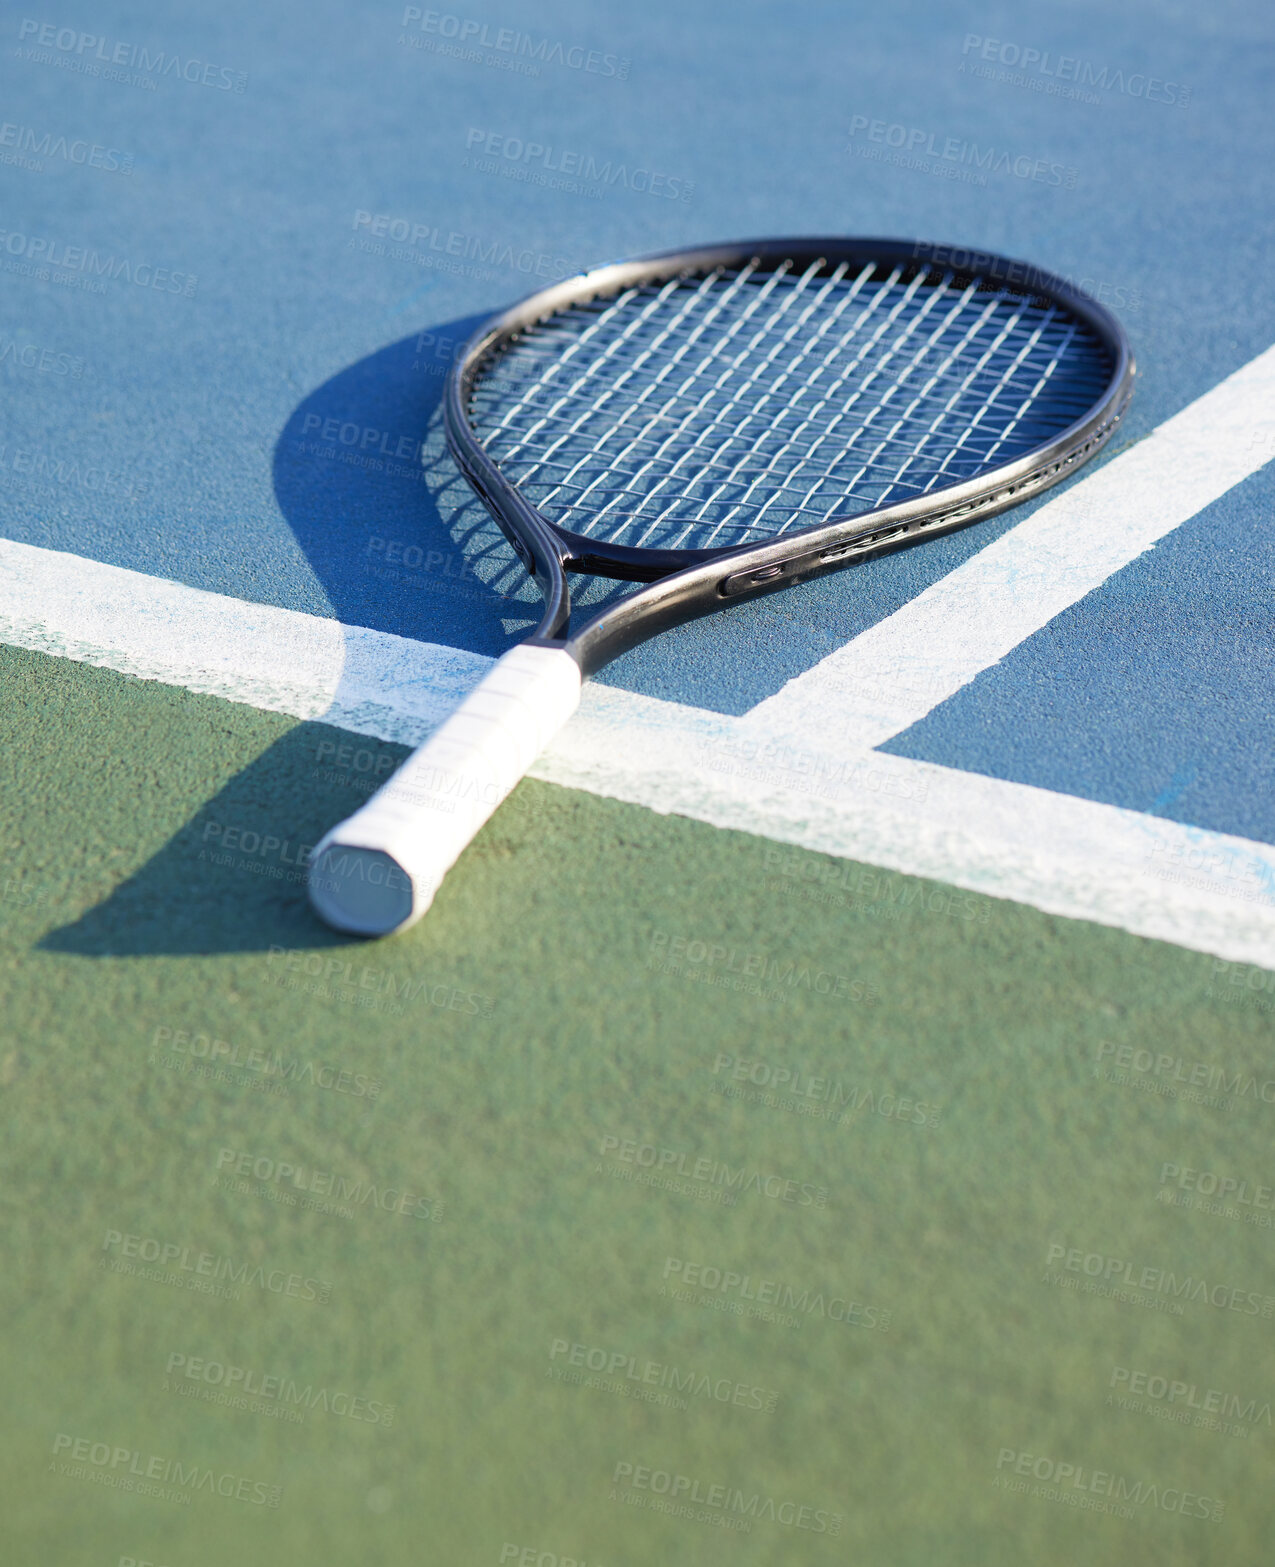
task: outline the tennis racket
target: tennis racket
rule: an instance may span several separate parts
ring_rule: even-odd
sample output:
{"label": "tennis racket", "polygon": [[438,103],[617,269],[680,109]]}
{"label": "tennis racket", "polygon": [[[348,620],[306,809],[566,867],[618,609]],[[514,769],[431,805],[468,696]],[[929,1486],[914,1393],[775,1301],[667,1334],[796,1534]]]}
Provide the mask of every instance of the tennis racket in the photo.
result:
{"label": "tennis racket", "polygon": [[[582,679],[634,645],[674,625],[996,514],[1066,478],[1108,440],[1132,396],[1134,364],[1124,331],[1109,312],[1064,281],[1019,262],[907,241],[803,237],[717,245],[606,265],[541,290],[482,326],[451,370],[445,393],[445,433],[453,456],[543,593],[546,610],[534,636],[499,659],[461,706],[368,803],[322,838],[311,859],[308,893],[317,912],[338,930],[379,936],[420,918],[451,865],[578,705]],[[572,630],[567,572],[585,572],[645,584]]]}

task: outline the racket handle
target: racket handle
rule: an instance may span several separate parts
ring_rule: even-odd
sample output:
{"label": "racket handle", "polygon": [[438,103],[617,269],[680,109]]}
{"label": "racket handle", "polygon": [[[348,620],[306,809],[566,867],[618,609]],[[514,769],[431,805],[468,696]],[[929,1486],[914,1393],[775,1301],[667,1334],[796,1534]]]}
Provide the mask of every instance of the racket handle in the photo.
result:
{"label": "racket handle", "polygon": [[338,930],[361,935],[381,935],[414,922],[426,911],[449,868],[579,705],[582,677],[576,661],[561,648],[521,645],[502,656],[460,706],[365,805],[325,835],[310,858],[308,893],[317,914]]}

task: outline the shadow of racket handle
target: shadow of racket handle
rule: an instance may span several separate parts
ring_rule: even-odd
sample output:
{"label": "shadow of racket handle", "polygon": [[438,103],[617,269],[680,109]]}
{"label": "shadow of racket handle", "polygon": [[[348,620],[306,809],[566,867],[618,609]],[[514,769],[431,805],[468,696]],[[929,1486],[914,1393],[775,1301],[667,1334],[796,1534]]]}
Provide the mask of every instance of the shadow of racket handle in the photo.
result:
{"label": "shadow of racket handle", "polygon": [[579,705],[582,676],[574,659],[560,648],[521,645],[502,656],[461,705],[364,806],[325,835],[313,851],[308,876],[308,893],[314,909],[327,923],[344,932],[375,937],[412,924],[428,909],[445,873]]}

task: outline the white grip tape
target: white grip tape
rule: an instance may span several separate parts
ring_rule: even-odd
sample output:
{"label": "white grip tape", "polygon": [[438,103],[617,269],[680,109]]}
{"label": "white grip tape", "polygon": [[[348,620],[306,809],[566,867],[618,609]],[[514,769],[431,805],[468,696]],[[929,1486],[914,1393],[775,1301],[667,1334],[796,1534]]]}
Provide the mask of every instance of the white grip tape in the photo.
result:
{"label": "white grip tape", "polygon": [[445,873],[579,705],[582,676],[574,659],[562,649],[521,645],[502,656],[449,719],[362,808],[327,833],[314,850],[309,873],[309,896],[318,913],[337,929],[377,936],[414,921],[426,911]]}

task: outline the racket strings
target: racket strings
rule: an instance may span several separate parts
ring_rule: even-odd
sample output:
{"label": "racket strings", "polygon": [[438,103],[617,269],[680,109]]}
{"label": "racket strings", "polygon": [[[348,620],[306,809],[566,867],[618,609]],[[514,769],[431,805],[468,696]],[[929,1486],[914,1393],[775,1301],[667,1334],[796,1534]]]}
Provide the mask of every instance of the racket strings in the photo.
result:
{"label": "racket strings", "polygon": [[[906,328],[878,358],[872,369],[857,383],[847,402],[801,456],[808,465],[816,450],[836,437],[860,400],[871,397],[873,385],[879,378],[887,378],[886,389],[879,401],[871,405],[861,423],[847,433],[844,449],[834,454],[824,478],[841,477],[851,492],[887,449],[946,371],[990,315],[993,307],[989,304],[981,316],[973,317],[964,334],[932,372],[928,381],[899,412],[893,424],[883,433],[873,429],[874,423],[886,411],[897,394],[906,390],[909,378],[917,371],[928,354],[967,307],[976,289],[973,283],[941,314],[937,309],[949,291],[947,278],[938,287],[931,290],[923,308],[916,313]],[[745,510],[763,479],[771,478],[794,446],[792,439],[772,455],[765,473],[752,481],[744,494],[715,525],[708,543],[715,543],[718,532],[732,526],[737,514]],[[853,476],[844,477],[834,472],[840,463],[858,460],[863,453],[854,449],[862,436],[880,435],[876,445]],[[892,373],[892,361],[904,352],[931,312],[938,314],[937,322],[915,347],[906,364]],[[834,395],[847,385],[864,360],[862,353],[843,372],[815,412],[834,400]],[[774,486],[752,523],[756,526],[783,492]],[[941,409],[921,440],[923,445],[946,414]],[[799,504],[807,502],[822,479],[816,479]],[[895,485],[903,484],[901,467],[896,473]],[[723,485],[710,498],[710,504],[723,492]],[[708,502],[696,519],[703,517]],[[749,418],[760,411],[750,410]]]}
{"label": "racket strings", "polygon": [[615,296],[569,307],[517,336],[483,366],[471,393],[470,415],[476,435],[504,473],[545,516],[574,533],[634,548],[707,548],[753,542],[930,492],[1006,463],[1060,432],[1088,410],[1107,384],[1111,359],[1091,330],[1064,308],[1010,293],[985,280],[843,262],[738,268],[632,287]]}
{"label": "racket strings", "polygon": [[[817,451],[835,437],[839,426],[850,417],[857,402],[869,398],[869,412],[848,436],[845,448],[833,454],[824,478],[835,479],[837,465],[851,458],[855,442],[881,413],[923,355],[960,308],[960,300],[943,313],[910,363],[891,379],[891,363],[908,348],[911,336],[927,324],[926,317],[945,301],[947,282],[930,291],[922,309],[914,314],[903,331],[891,339],[887,332],[910,301],[909,290],[875,329],[864,348],[840,372],[832,387],[813,411],[817,414],[832,404],[853,381],[854,389],[834,417],[800,455],[803,466],[809,464]],[[711,548],[723,532],[734,529],[761,488],[769,482],[770,492],[751,521],[755,527],[784,495],[785,461],[794,450],[795,440],[791,438],[770,454],[765,468],[712,524],[707,543]],[[704,523],[714,505],[729,500],[732,482],[739,483],[744,475],[737,468],[715,487],[695,514],[694,523]],[[732,434],[742,437],[750,423],[764,416],[769,395],[747,411]],[[884,341],[887,345],[863,376],[857,375],[875,347]],[[885,376],[887,388],[880,402],[870,403],[874,383]],[[852,493],[856,478],[843,481]],[[819,477],[811,488],[812,493],[825,479]]]}
{"label": "racket strings", "polygon": [[[762,353],[761,344],[803,289],[816,268],[810,268],[800,286],[781,295],[778,307],[736,348],[734,332],[719,340],[695,373],[705,383],[696,408],[663,437],[655,452],[645,459],[633,479],[640,485],[650,476],[650,484],[644,495],[644,504],[653,503],[662,490],[679,483],[679,469],[694,464],[710,444],[718,448],[740,437],[742,425],[728,431],[723,428],[727,413],[738,408],[749,387],[754,387],[779,353],[807,323],[808,316],[820,303],[819,296],[812,300],[768,352]],[[653,411],[638,437],[645,436],[655,420],[665,417],[684,389],[685,383],[667,396],[664,404]],[[729,360],[712,367],[717,373],[710,378],[702,375],[707,364],[725,345],[737,349]],[[606,515],[618,502],[613,499],[600,512],[595,526],[605,525]],[[648,524],[648,532],[660,524],[662,513]],[[726,400],[721,393],[728,382],[732,383]],[[604,443],[616,432],[617,424],[603,438]],[[578,505],[589,498],[587,492],[572,504]],[[558,492],[550,492],[545,498],[552,502]],[[694,430],[696,419],[707,420]],[[759,291],[756,307],[761,305],[763,297]],[[840,279],[835,274],[828,287]],[[636,547],[645,545],[644,535]]]}
{"label": "racket strings", "polygon": [[[898,446],[902,465],[914,457],[916,439],[924,440],[938,461],[958,450],[984,463],[993,445],[1002,443],[1004,431],[984,432],[983,421],[988,409],[980,402],[968,424],[945,445],[941,428],[944,414],[955,412],[969,385],[958,385],[935,415],[913,403],[901,413],[883,440],[883,450]],[[776,458],[785,455],[783,449],[766,455],[766,441],[750,441],[745,456],[718,456],[703,449],[704,436],[714,431],[713,425],[704,425],[697,436],[681,420],[663,420],[674,435],[688,435],[687,449],[699,452],[699,464],[705,471],[719,470],[744,477],[750,474],[773,472]],[[644,446],[656,451],[671,444],[667,434],[663,435],[653,426],[628,442],[625,454],[616,457],[608,470],[601,470],[589,487],[604,493],[638,493],[629,483],[607,484],[601,481],[606,476],[628,480],[640,473],[643,462],[625,462],[625,457],[642,459]],[[598,453],[589,450],[569,460],[555,452],[537,458],[533,468],[557,469],[553,491],[562,489],[562,480],[574,475]],[[836,415],[828,432],[817,435],[800,453],[804,466],[802,477],[836,478],[834,454],[826,467],[811,467],[811,461],[830,433],[835,435],[842,416]],[[1062,413],[1067,424],[1087,410],[1104,383],[1100,376],[1083,396],[1054,399],[1051,412]],[[718,437],[722,450],[738,439],[743,421],[734,430]],[[1028,415],[1029,400],[1016,411],[1019,424]],[[1034,430],[1026,436],[1026,445],[1035,445],[1041,436]],[[804,433],[812,421],[807,418],[797,433]],[[1044,376],[1035,384],[1037,393],[1044,387]],[[784,444],[789,451],[796,443],[791,437]],[[1018,368],[1018,362],[1010,362],[1009,371]],[[918,490],[928,487],[928,481],[917,485]]]}
{"label": "racket strings", "polygon": [[[488,389],[499,393],[503,397],[509,397],[514,386],[519,383],[502,378],[498,379],[493,375]],[[1105,365],[1094,365],[1091,379],[1093,389],[1099,388],[1104,384],[1105,372]],[[522,378],[530,383],[530,387],[523,385],[522,397],[528,397],[534,392],[537,375]],[[1016,352],[1005,355],[1006,362],[1012,365],[1018,356]],[[1088,388],[1085,394],[1077,397],[1076,401],[1081,404],[1088,404]],[[588,417],[589,410],[585,409],[580,418]],[[908,329],[905,323],[904,332]]]}
{"label": "racket strings", "polygon": [[[542,454],[551,460],[563,446],[577,435],[586,420],[594,427],[607,404],[621,408],[620,416],[607,428],[581,444],[583,453],[561,484],[541,498],[550,502],[587,462],[596,468],[595,453],[604,450],[627,420],[642,412],[646,404],[657,395],[666,395],[663,407],[648,417],[647,424],[666,413],[672,403],[664,384],[703,338],[710,344],[690,375],[702,374],[711,361],[731,346],[754,313],[760,309],[770,292],[779,285],[787,265],[773,273],[745,310],[712,336],[712,329],[751,273],[747,268],[695,326],[667,364],[661,367],[649,383],[629,396],[631,383],[643,372],[647,356],[645,352],[602,395],[596,404],[589,405]],[[572,503],[581,507],[587,500],[593,486],[591,481]],[[669,331],[661,334],[661,342],[680,323],[686,312],[681,310],[670,325]],[[700,292],[719,277],[720,273],[710,275]]]}

